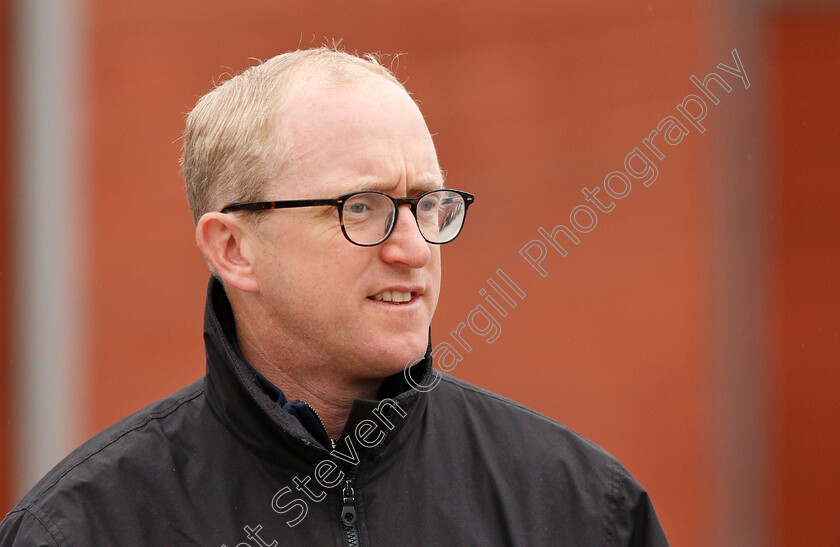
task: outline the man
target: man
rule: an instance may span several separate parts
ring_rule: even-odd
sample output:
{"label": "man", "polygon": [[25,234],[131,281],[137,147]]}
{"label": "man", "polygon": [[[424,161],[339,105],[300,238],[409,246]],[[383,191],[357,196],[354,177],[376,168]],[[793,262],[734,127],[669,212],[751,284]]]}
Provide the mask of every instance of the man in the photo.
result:
{"label": "man", "polygon": [[[647,494],[614,458],[564,427],[517,404],[433,370],[429,329],[440,289],[440,245],[457,237],[473,197],[466,192],[445,189],[433,142],[419,109],[398,81],[376,61],[322,48],[283,54],[244,72],[203,97],[187,119],[183,164],[198,245],[212,270],[204,321],[208,372],[202,380],[127,418],[88,441],[50,472],[11,512],[0,527],[0,545],[200,545],[221,546],[338,545],[667,545]],[[416,354],[426,357],[404,371]]]}

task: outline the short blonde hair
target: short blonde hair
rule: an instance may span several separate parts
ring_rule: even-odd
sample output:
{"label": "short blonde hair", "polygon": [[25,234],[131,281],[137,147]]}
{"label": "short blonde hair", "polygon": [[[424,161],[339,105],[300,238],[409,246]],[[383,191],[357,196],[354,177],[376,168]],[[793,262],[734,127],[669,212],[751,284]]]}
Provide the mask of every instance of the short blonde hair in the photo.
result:
{"label": "short blonde hair", "polygon": [[222,83],[200,98],[196,105],[187,116],[184,136],[182,164],[189,204],[194,223],[204,214],[234,202],[259,201],[268,182],[279,177],[288,163],[288,143],[275,134],[276,121],[284,105],[299,86],[325,80],[337,83],[349,83],[371,74],[383,77],[405,89],[391,71],[380,63],[377,54],[361,56],[326,47],[292,51],[274,57],[252,67]]}

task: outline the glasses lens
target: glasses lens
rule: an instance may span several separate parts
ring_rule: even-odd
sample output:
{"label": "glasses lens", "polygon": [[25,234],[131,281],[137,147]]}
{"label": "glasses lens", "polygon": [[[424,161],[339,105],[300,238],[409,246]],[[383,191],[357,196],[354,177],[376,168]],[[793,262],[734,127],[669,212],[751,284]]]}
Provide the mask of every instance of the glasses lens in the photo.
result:
{"label": "glasses lens", "polygon": [[363,192],[352,196],[345,201],[343,208],[343,219],[344,229],[347,237],[357,244],[366,245],[373,245],[383,241],[393,224],[395,211],[394,204],[387,196],[372,192]]}
{"label": "glasses lens", "polygon": [[423,236],[432,243],[446,243],[453,240],[460,232],[463,225],[466,209],[464,200],[460,194],[449,190],[437,190],[425,195],[417,204],[417,222]]}

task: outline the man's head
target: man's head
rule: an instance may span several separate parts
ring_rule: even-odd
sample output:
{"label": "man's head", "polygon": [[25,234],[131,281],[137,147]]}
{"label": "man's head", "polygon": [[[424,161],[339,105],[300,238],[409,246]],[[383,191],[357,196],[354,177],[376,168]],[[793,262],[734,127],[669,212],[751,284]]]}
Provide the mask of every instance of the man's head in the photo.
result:
{"label": "man's head", "polygon": [[187,117],[182,161],[189,205],[195,223],[206,212],[219,210],[223,204],[241,201],[256,201],[263,195],[269,182],[279,179],[288,162],[287,141],[276,133],[279,114],[297,91],[319,82],[330,81],[348,83],[374,75],[403,87],[390,71],[377,62],[374,56],[364,58],[323,47],[314,49],[292,51],[272,58],[243,72],[220,85],[202,97]]}
{"label": "man's head", "polygon": [[[392,235],[380,245],[368,247],[354,245],[343,236],[336,207],[293,208],[252,213],[218,213],[227,204],[240,201],[322,199],[362,190],[377,190],[395,197],[412,197],[444,185],[430,133],[417,106],[392,75],[373,62],[326,50],[285,54],[299,57],[291,63],[280,56],[231,80],[213,92],[225,95],[224,100],[202,98],[189,120],[183,161],[193,212],[197,217],[197,242],[209,263],[224,283],[233,307],[240,338],[266,363],[291,358],[310,364],[312,374],[333,375],[337,367],[352,379],[381,378],[400,371],[408,360],[424,351],[440,288],[440,250],[424,240],[408,206],[400,207]],[[267,65],[284,65],[280,77],[262,77],[258,70]],[[409,294],[408,302],[380,301],[385,291]],[[212,111],[216,102],[223,113]],[[258,88],[245,93],[240,87]]]}

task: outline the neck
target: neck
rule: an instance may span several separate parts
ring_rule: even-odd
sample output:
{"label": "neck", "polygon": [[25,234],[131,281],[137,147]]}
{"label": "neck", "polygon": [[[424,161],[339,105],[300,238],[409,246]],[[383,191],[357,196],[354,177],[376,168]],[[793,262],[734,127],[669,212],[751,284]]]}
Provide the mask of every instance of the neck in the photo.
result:
{"label": "neck", "polygon": [[356,398],[376,399],[384,379],[369,379],[361,380],[349,378],[342,375],[341,363],[326,362],[307,355],[305,351],[294,351],[295,358],[291,359],[276,355],[271,355],[259,345],[245,327],[238,338],[241,351],[248,362],[270,381],[281,389],[288,401],[303,401],[313,408],[323,423],[329,438],[337,439],[343,431],[354,401]]}

